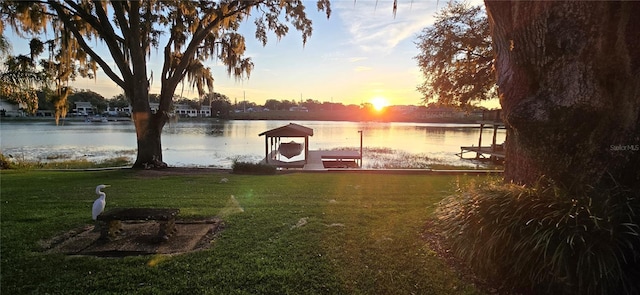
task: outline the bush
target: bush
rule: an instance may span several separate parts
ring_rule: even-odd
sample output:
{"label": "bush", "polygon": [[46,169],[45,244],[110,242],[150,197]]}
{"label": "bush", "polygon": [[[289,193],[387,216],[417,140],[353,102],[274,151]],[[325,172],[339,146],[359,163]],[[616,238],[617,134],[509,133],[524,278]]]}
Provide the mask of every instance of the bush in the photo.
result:
{"label": "bush", "polygon": [[133,165],[133,163],[130,158],[122,156],[119,157],[111,158],[109,158],[97,163],[96,164],[97,167],[118,167],[129,166]]}
{"label": "bush", "polygon": [[83,159],[70,159],[59,161],[53,161],[43,162],[39,161],[17,160],[5,157],[4,155],[0,153],[0,169],[21,169],[25,170],[34,169],[77,169],[100,168],[114,167],[131,166],[133,162],[127,157],[120,156],[120,157],[106,159],[99,162],[94,162]]}
{"label": "bush", "polygon": [[250,163],[246,162],[234,161],[232,165],[232,169],[233,173],[238,174],[258,174],[267,175],[276,174],[277,168],[271,165],[258,163]]}
{"label": "bush", "polygon": [[0,155],[0,169],[12,169],[13,167],[13,166],[10,161],[10,160],[5,157],[1,152]]}
{"label": "bush", "polygon": [[441,203],[437,213],[439,226],[455,254],[467,262],[478,274],[486,274],[488,279],[503,283],[505,287],[512,290],[525,289],[538,293],[549,292],[571,294],[638,294],[640,290],[636,281],[640,276],[640,193],[619,188],[604,190],[591,189],[578,196],[569,194],[555,185],[538,185],[530,188],[495,182],[481,185],[473,184],[460,191],[460,195],[447,198]]}

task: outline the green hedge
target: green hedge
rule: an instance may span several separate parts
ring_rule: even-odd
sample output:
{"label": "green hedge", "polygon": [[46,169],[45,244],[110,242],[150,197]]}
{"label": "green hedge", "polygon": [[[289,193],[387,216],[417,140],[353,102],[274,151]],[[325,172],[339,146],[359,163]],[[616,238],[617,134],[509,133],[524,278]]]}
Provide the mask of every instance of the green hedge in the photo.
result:
{"label": "green hedge", "polygon": [[485,274],[488,279],[503,283],[506,288],[513,290],[527,290],[536,293],[550,292],[557,294],[638,294],[640,290],[637,281],[640,276],[640,193],[616,188],[605,190],[590,189],[582,195],[572,195],[554,185],[538,185],[532,188],[495,182],[490,184],[476,184],[460,190],[459,195],[450,197],[441,203],[437,215],[443,233],[456,255],[469,263],[478,273]]}
{"label": "green hedge", "polygon": [[234,161],[232,165],[232,169],[233,173],[238,174],[253,174],[268,175],[275,174],[278,169],[274,166],[266,164]]}

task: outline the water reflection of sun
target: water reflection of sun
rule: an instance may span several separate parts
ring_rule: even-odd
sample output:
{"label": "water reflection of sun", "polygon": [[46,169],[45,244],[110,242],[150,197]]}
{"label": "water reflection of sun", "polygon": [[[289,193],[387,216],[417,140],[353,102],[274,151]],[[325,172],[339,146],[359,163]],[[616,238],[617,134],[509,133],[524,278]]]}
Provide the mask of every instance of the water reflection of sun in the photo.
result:
{"label": "water reflection of sun", "polygon": [[388,100],[384,97],[380,96],[376,96],[370,100],[370,102],[373,106],[376,111],[380,111],[382,110],[389,105],[389,104]]}

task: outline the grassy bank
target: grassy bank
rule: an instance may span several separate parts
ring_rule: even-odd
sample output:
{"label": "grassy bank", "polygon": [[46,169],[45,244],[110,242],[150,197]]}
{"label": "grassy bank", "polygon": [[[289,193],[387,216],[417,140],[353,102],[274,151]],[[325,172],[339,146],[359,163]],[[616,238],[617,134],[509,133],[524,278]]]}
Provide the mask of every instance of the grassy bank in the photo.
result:
{"label": "grassy bank", "polygon": [[[421,238],[425,222],[432,214],[437,202],[455,190],[456,176],[324,174],[291,174],[267,176],[253,176],[218,173],[192,175],[147,177],[130,170],[85,172],[5,171],[0,171],[1,183],[1,283],[1,294],[110,294],[134,293],[139,294],[477,294],[477,290],[462,281],[435,254]],[[173,256],[148,256],[108,259],[89,257],[70,257],[42,252],[37,242],[75,227],[90,224],[90,207],[95,198],[94,187],[101,183],[113,185],[107,189],[107,207],[180,207],[182,217],[198,217],[221,216],[225,221],[225,229],[208,250]]]}

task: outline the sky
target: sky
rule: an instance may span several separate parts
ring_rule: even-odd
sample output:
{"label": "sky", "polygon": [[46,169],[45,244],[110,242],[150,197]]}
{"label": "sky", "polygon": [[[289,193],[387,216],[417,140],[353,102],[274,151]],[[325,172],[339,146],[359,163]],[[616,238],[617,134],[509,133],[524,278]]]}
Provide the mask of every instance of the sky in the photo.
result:
{"label": "sky", "polygon": [[[308,17],[313,21],[313,33],[304,47],[300,33],[293,28],[279,41],[271,34],[266,47],[254,38],[255,26],[252,20],[245,21],[240,29],[246,39],[246,55],[252,59],[254,68],[249,78],[240,80],[227,75],[224,65],[211,60],[205,64],[212,68],[215,80],[214,91],[227,95],[232,102],[246,100],[262,105],[267,99],[310,100],[348,104],[359,104],[374,101],[386,101],[390,105],[420,105],[423,97],[416,89],[423,79],[414,57],[420,53],[415,44],[417,37],[424,28],[433,24],[435,13],[447,5],[447,0],[399,0],[395,17],[393,16],[393,0],[345,0],[331,1],[332,16],[327,20],[325,13],[316,11],[315,0],[304,1]],[[109,98],[123,92],[100,71],[96,79],[78,79],[71,85],[78,89],[89,89]],[[152,55],[149,64],[151,70],[159,74],[162,66],[161,58]],[[183,90],[180,85],[175,93],[193,99],[198,95],[186,85]],[[150,93],[160,93],[159,81],[151,86]],[[27,50],[18,49],[14,44],[14,54],[26,54]],[[481,5],[483,1],[475,0],[470,4]]]}

